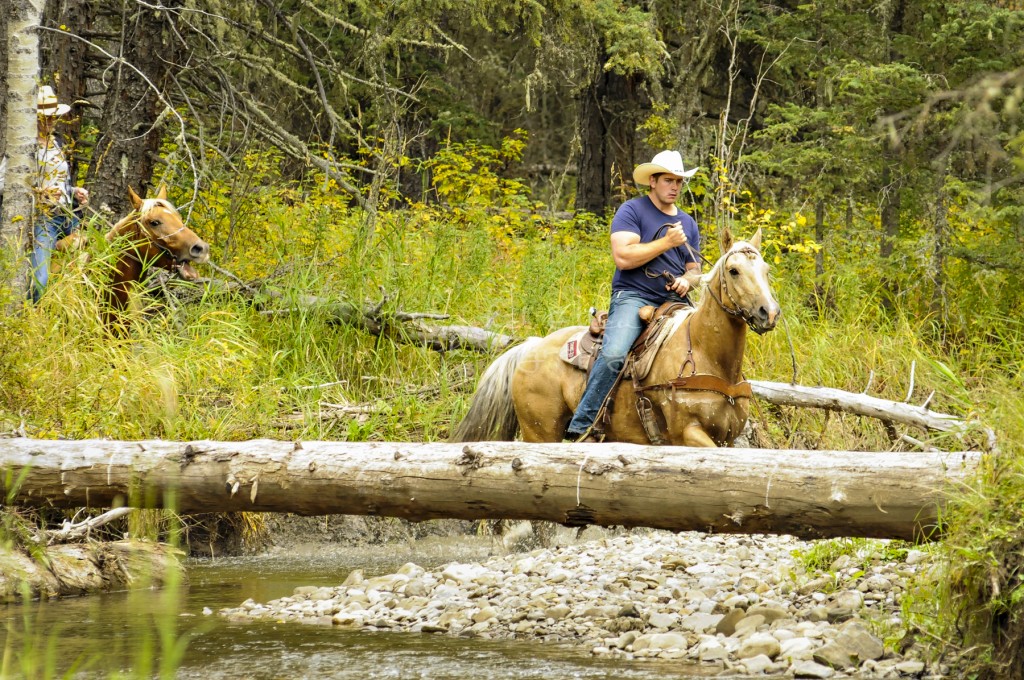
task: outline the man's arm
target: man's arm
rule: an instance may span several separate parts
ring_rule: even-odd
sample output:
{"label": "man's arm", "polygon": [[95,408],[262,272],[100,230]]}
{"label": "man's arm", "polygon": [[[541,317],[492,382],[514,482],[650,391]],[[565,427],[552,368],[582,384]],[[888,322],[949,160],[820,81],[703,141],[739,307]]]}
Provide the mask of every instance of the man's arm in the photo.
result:
{"label": "man's arm", "polygon": [[675,247],[683,245],[686,241],[682,226],[677,224],[670,227],[662,237],[647,243],[641,243],[640,235],[632,232],[624,231],[612,232],[611,237],[611,245],[613,257],[616,267],[621,270],[635,269],[649,262],[659,255]]}

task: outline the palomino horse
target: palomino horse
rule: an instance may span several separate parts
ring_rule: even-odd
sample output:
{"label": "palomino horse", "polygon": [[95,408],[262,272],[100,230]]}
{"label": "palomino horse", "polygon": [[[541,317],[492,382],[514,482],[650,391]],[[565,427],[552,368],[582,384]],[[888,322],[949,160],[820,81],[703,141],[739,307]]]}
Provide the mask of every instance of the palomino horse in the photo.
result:
{"label": "palomino horse", "polygon": [[[695,312],[679,323],[658,352],[647,376],[640,383],[643,395],[650,399],[664,442],[672,445],[705,446],[731,445],[747,422],[750,392],[741,375],[747,327],[760,334],[773,329],[781,312],[768,281],[768,267],[759,252],[761,237],[760,229],[750,241],[733,242],[731,234],[725,233],[722,256],[704,278],[705,291]],[[533,338],[501,355],[484,373],[468,412],[452,437],[452,441],[512,440],[520,429],[525,442],[557,442],[563,440],[565,429],[585,386],[584,373],[559,359],[559,348],[583,327],[569,327],[542,338]],[[613,393],[614,407],[605,430],[606,440],[644,444],[651,443],[638,412],[635,385],[624,378]]]}
{"label": "palomino horse", "polygon": [[107,311],[104,319],[108,327],[114,325],[128,305],[130,290],[140,281],[147,268],[154,266],[177,273],[185,280],[196,280],[199,276],[190,263],[201,263],[209,260],[209,245],[184,225],[176,208],[166,197],[166,186],[162,184],[155,198],[141,199],[129,186],[129,197],[134,210],[114,225],[106,235],[108,243],[122,238],[126,243],[115,263],[112,278],[106,291]]}

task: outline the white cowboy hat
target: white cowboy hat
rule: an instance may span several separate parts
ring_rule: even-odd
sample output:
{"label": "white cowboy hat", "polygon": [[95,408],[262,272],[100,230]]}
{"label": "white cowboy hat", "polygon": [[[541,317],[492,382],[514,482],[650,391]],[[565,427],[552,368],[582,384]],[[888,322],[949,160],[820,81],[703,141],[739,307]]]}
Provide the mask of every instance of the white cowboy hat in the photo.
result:
{"label": "white cowboy hat", "polygon": [[70,106],[65,104],[59,103],[52,87],[47,85],[42,85],[39,89],[37,97],[37,109],[39,114],[48,117],[57,117],[62,116],[70,111]]}
{"label": "white cowboy hat", "polygon": [[643,163],[636,167],[633,173],[634,181],[638,184],[648,186],[651,175],[659,173],[668,174],[683,179],[687,179],[693,176],[699,168],[685,169],[681,155],[678,151],[667,150],[656,154],[650,163]]}

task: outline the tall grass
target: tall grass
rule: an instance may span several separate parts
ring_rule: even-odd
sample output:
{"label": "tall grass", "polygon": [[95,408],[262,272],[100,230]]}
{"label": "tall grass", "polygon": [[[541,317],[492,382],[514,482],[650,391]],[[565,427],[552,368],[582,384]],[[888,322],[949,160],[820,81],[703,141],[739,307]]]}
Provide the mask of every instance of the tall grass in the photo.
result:
{"label": "tall grass", "polygon": [[[280,297],[210,292],[198,300],[169,306],[145,302],[132,312],[129,337],[113,337],[101,326],[98,288],[111,255],[95,245],[91,261],[66,260],[40,304],[0,318],[0,430],[22,430],[32,436],[241,440],[259,437],[298,439],[442,441],[465,411],[475,378],[492,357],[468,351],[438,352],[337,321],[329,304],[341,300],[360,306],[377,306],[385,323],[398,311],[448,314],[450,322],[481,326],[521,338],[586,321],[588,307],[607,305],[611,270],[606,234],[588,221],[554,223],[508,218],[480,207],[446,211],[423,207],[382,212],[371,231],[360,214],[311,189],[306,200],[283,203],[275,193],[263,197],[250,225],[232,225],[230,240],[214,241],[214,262],[248,282],[280,292]],[[945,519],[948,538],[942,545],[951,566],[945,586],[921,591],[918,622],[939,639],[961,634],[973,643],[990,644],[1007,629],[1021,641],[1021,510],[1024,499],[1020,444],[1024,430],[1021,384],[1024,326],[1004,312],[1021,301],[993,300],[990,306],[967,281],[958,289],[973,308],[952,315],[956,326],[937,334],[932,319],[914,317],[923,300],[904,299],[905,306],[887,312],[879,303],[879,282],[863,275],[862,264],[853,254],[828,261],[834,307],[810,305],[809,259],[794,253],[775,267],[774,282],[787,321],[776,332],[749,341],[746,377],[834,387],[917,404],[980,421],[997,431],[1002,450],[986,472],[949,507]],[[882,425],[841,414],[758,405],[753,415],[768,445],[783,448],[886,450],[902,448]],[[948,450],[979,446],[979,434],[961,438],[933,435],[929,442]],[[196,214],[220,234],[223,212],[213,198]],[[361,405],[361,415],[335,417],[335,405]]]}

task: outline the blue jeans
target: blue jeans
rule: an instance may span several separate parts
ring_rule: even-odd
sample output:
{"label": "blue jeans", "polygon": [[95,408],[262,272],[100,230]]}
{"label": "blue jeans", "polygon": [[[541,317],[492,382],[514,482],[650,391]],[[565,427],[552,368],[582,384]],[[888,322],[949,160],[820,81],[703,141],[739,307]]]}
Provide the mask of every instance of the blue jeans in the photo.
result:
{"label": "blue jeans", "polygon": [[602,348],[593,366],[587,386],[581,400],[567,429],[567,438],[578,438],[592,426],[600,408],[622,370],[629,350],[644,328],[644,324],[639,317],[639,310],[646,305],[658,306],[661,302],[649,300],[634,291],[615,291],[612,295]]}
{"label": "blue jeans", "polygon": [[76,216],[58,212],[54,215],[41,217],[34,225],[34,243],[33,250],[30,256],[30,264],[33,274],[34,280],[30,290],[30,296],[33,302],[38,302],[48,283],[50,261],[53,249],[59,240],[75,232],[79,224],[79,220]]}

